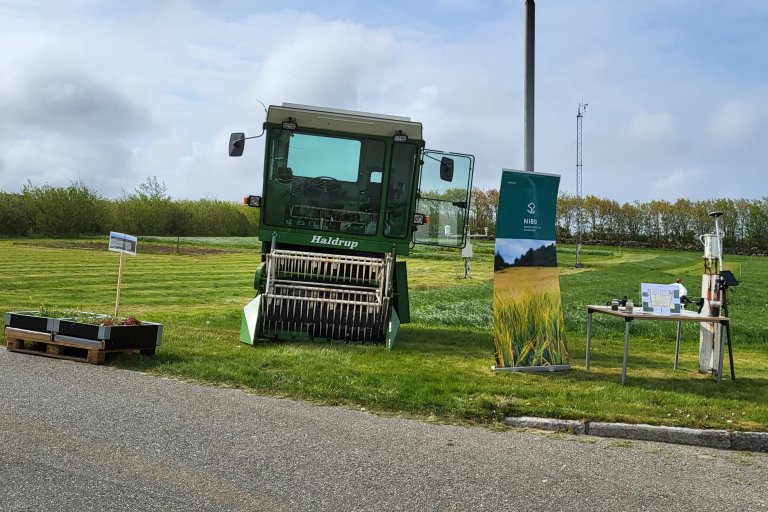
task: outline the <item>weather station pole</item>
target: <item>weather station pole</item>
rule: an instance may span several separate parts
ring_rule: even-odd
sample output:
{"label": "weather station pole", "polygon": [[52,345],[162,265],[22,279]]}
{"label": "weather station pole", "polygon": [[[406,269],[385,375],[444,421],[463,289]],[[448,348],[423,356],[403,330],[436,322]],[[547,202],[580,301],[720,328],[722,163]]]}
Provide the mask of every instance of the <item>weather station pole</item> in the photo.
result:
{"label": "weather station pole", "polygon": [[577,120],[577,144],[576,167],[576,177],[577,215],[576,224],[577,236],[576,259],[575,268],[582,268],[583,264],[580,260],[580,256],[582,245],[583,215],[582,192],[582,126],[583,116],[586,110],[587,104],[581,102],[578,107]]}
{"label": "weather station pole", "polygon": [[524,93],[524,171],[534,172],[534,89],[535,67],[535,4],[534,0],[525,0],[525,70]]}

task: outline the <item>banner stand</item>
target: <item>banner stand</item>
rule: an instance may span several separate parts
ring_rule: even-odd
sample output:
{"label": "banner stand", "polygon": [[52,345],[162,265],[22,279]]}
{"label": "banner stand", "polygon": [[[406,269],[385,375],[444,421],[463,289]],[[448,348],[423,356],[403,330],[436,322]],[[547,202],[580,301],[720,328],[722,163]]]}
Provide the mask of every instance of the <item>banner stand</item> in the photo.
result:
{"label": "banner stand", "polygon": [[494,264],[494,337],[496,365],[491,367],[493,371],[514,372],[550,372],[571,370],[565,336],[565,324],[562,308],[556,250],[556,206],[560,177],[556,175],[503,169],[499,193]]}

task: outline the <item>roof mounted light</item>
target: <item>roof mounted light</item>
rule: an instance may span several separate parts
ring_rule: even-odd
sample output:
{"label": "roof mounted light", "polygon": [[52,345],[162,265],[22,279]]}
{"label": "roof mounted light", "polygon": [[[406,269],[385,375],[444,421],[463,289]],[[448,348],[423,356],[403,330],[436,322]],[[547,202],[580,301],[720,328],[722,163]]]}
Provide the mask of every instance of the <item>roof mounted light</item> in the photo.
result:
{"label": "roof mounted light", "polygon": [[409,140],[408,139],[407,135],[402,132],[402,130],[397,130],[394,135],[393,139],[395,143],[405,143]]}
{"label": "roof mounted light", "polygon": [[282,129],[292,131],[296,131],[297,129],[297,123],[295,118],[293,117],[289,117],[288,120],[283,122],[282,125]]}

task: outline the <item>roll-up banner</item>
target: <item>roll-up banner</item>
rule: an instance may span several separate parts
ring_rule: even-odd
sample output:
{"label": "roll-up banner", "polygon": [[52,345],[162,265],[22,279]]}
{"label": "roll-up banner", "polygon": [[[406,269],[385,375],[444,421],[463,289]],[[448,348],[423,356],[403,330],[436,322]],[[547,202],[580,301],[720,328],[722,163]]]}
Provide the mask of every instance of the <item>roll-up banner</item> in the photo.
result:
{"label": "roll-up banner", "polygon": [[556,252],[556,206],[560,176],[556,175],[503,169],[497,216],[494,268],[494,333],[496,365],[492,369],[503,371],[557,371],[570,369],[560,291]]}

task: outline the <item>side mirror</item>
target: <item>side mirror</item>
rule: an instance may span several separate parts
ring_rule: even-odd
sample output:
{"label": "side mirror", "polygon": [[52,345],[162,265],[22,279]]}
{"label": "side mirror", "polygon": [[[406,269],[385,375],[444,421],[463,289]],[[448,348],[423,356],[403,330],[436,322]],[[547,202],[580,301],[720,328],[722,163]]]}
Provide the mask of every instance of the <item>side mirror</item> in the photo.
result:
{"label": "side mirror", "polygon": [[448,182],[452,182],[454,173],[454,160],[448,157],[442,157],[440,164],[440,179]]}
{"label": "side mirror", "polygon": [[229,157],[238,157],[242,155],[244,150],[244,146],[245,134],[237,132],[231,134],[229,142]]}
{"label": "side mirror", "polygon": [[261,205],[261,196],[252,195],[248,195],[243,198],[243,204],[248,206],[251,207],[259,208]]}

